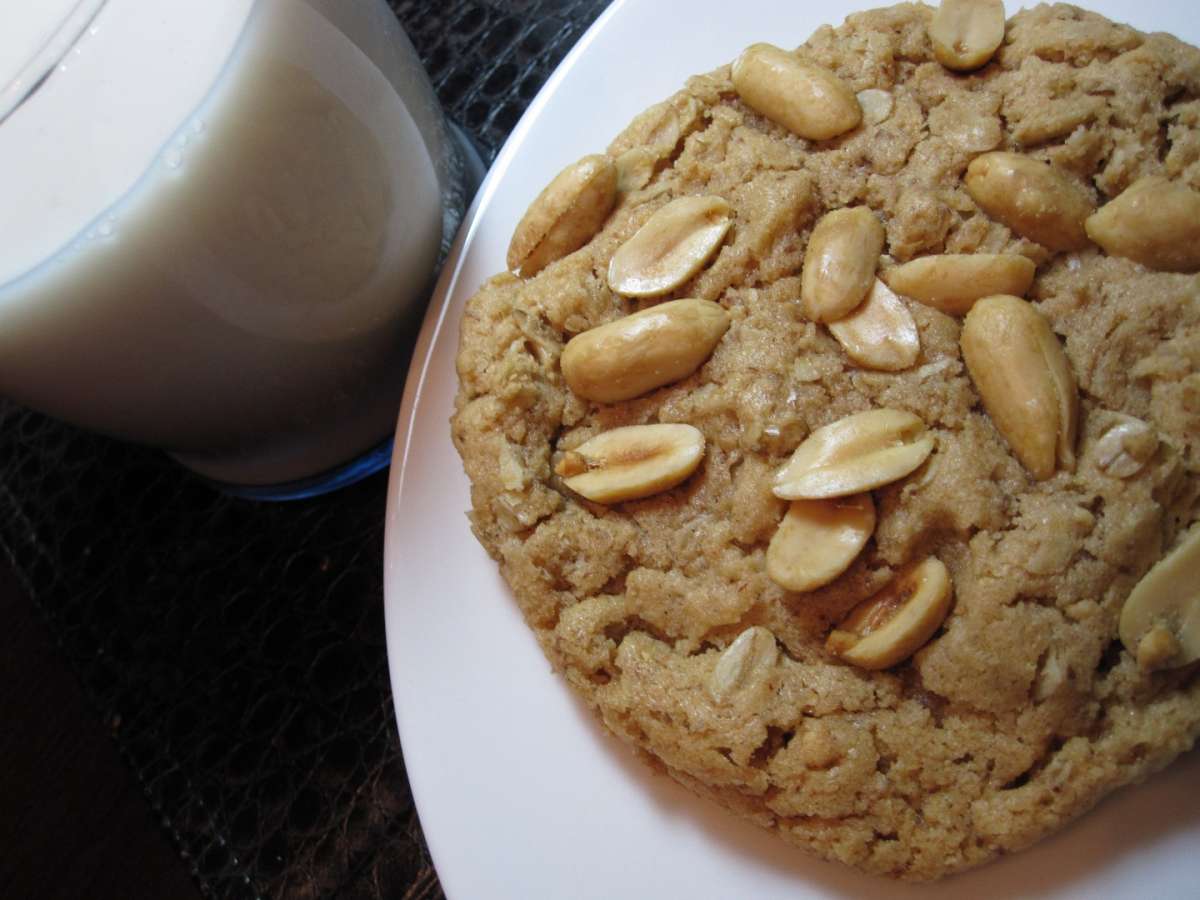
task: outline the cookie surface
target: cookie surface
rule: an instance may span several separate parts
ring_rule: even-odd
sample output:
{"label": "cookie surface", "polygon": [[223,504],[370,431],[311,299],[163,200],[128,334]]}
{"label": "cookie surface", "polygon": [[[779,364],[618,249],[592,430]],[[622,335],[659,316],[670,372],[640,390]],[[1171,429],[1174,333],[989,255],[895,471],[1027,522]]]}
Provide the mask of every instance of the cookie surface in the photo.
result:
{"label": "cookie surface", "polygon": [[[1026,845],[1093,805],[1103,795],[1160,767],[1192,744],[1200,727],[1200,681],[1193,666],[1146,674],[1115,638],[1122,602],[1196,517],[1200,410],[1200,288],[1196,276],[1156,272],[1098,251],[1055,252],[1020,237],[981,211],[962,186],[967,165],[984,151],[1011,150],[1056,163],[1103,204],[1141,176],[1162,174],[1200,188],[1200,63],[1195,52],[1166,37],[1149,37],[1062,6],[1014,16],[995,62],[975,76],[953,75],[936,63],[926,35],[927,9],[905,6],[853,16],[843,28],[821,30],[799,53],[851,85],[890,93],[890,113],[830,142],[804,142],[741,103],[725,69],[692,80],[685,91],[639,118],[607,148],[611,158],[635,149],[650,159],[647,184],[628,183],[603,228],[588,244],[526,280],[500,275],[471,300],[463,326],[454,435],[472,483],[472,526],[503,572],[549,658],[615,731],[692,788],[817,853],[878,873],[929,879]],[[827,330],[802,314],[799,277],[810,233],[825,211],[869,206],[886,226],[885,267],[936,253],[1019,252],[1039,266],[1028,295],[1061,338],[1081,390],[1078,465],[1041,482],[1029,476],[985,411],[958,349],[962,319],[906,300],[920,333],[920,355],[907,370],[880,373],[856,365]],[[693,297],[720,302],[732,321],[712,356],[694,375],[635,399],[602,406],[574,397],[561,377],[558,359],[569,337],[653,303],[614,295],[606,281],[610,257],[662,205],[686,195],[722,196],[732,209],[733,228],[701,274],[662,298]],[[873,492],[878,519],[872,539],[843,576],[815,592],[788,592],[766,575],[766,550],[788,506],[771,491],[773,477],[813,429],[880,406],[919,415],[938,440],[934,456],[912,475]],[[604,507],[575,496],[552,470],[563,453],[618,425],[685,422],[703,431],[708,446],[700,469],[679,487],[646,499]],[[942,560],[954,580],[954,607],[941,629],[917,656],[886,671],[869,673],[826,652],[828,633],[902,566],[930,555]],[[1150,462],[1129,478],[1111,477],[1097,465],[1096,446],[1120,413],[1150,423],[1161,442]],[[723,651],[755,625],[773,634],[777,653],[728,693],[711,687]]]}

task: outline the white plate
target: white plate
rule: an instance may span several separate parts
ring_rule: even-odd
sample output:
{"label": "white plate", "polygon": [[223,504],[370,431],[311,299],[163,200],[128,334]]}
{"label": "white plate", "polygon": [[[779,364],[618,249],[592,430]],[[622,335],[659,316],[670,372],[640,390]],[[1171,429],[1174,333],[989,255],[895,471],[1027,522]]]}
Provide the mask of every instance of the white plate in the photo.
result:
{"label": "white plate", "polygon": [[[549,668],[496,569],[467,528],[468,486],[447,429],[455,390],[454,359],[462,304],[487,277],[502,270],[512,227],[551,174],[586,153],[602,148],[634,114],[676,90],[688,75],[714,68],[757,39],[797,46],[822,22],[837,22],[863,3],[701,0],[624,0],[608,10],[561,65],[518,124],[481,189],[425,320],[401,409],[390,486],[385,556],[387,640],[393,690],[407,771],[436,868],[450,898],[688,898],[945,897],[1196,897],[1200,875],[1200,753],[1195,751],[1143,787],[1122,791],[1074,826],[1027,852],[930,888],[900,886],[811,858],[651,773],[621,744],[604,732]],[[1171,30],[1200,45],[1200,27],[1185,2],[1089,2],[1097,11],[1148,30]]]}

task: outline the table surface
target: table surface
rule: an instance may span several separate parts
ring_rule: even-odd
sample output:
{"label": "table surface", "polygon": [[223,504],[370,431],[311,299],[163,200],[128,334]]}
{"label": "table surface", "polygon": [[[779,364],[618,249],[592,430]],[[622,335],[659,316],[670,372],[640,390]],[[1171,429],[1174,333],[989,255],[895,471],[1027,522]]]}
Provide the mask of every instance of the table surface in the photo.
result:
{"label": "table surface", "polygon": [[[385,472],[326,498],[272,505],[221,496],[156,452],[98,438],[0,400],[0,615],[5,623],[0,658],[0,895],[27,897],[441,897],[412,802],[394,722],[384,641],[381,561],[386,492]],[[466,128],[489,163],[549,74],[606,4],[604,0],[392,0],[450,116]]]}

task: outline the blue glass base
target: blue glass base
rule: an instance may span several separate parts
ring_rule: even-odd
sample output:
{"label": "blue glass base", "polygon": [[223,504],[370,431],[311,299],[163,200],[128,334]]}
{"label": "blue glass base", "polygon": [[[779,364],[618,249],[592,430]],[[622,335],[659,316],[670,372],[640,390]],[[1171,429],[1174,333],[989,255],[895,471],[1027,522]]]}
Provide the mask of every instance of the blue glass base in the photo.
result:
{"label": "blue glass base", "polygon": [[308,499],[347,487],[389,467],[395,438],[389,436],[374,447],[349,462],[322,473],[287,483],[266,485],[249,485],[231,484],[207,479],[203,479],[218,491],[238,498],[263,501],[284,501]]}

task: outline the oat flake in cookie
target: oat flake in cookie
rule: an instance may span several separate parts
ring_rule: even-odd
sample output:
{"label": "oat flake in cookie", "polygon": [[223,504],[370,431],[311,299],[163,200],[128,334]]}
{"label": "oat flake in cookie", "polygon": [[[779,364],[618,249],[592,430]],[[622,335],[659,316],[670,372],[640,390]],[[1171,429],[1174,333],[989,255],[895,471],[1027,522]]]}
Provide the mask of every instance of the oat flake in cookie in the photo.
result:
{"label": "oat flake in cookie", "polygon": [[[1200,728],[1200,218],[1200,52],[1166,35],[1146,35],[1070,6],[1044,6],[1009,17],[996,46],[994,3],[949,2],[936,27],[933,8],[911,4],[857,14],[790,53],[763,43],[640,115],[597,157],[559,179],[526,218],[516,273],[493,277],[468,304],[462,327],[453,436],[472,484],[472,528],[502,571],[547,656],[611,729],[686,786],[810,851],[881,875],[929,880],[1027,846],[1192,747]],[[677,300],[660,315],[623,318]]]}

